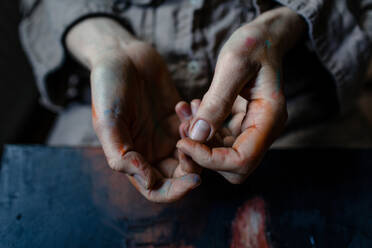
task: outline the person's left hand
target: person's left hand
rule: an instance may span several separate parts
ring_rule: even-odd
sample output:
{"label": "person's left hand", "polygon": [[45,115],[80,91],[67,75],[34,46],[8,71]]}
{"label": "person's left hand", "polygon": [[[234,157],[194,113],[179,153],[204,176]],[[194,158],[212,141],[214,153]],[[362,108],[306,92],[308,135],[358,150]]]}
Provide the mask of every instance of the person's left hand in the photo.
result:
{"label": "person's left hand", "polygon": [[158,52],[149,44],[139,40],[134,37],[115,21],[105,17],[93,17],[85,20],[73,27],[67,35],[67,47],[74,56],[91,70],[92,110],[93,126],[100,141],[109,165],[113,170],[126,174],[130,181],[142,195],[152,202],[171,202],[181,198],[200,184],[200,176],[191,169],[193,161],[187,158],[182,152],[178,152],[175,146],[179,138],[178,127],[180,123],[175,113],[174,108],[180,97],[172,82],[164,60]]}
{"label": "person's left hand", "polygon": [[[258,165],[268,148],[284,128],[287,117],[286,103],[283,91],[283,85],[281,69],[282,58],[285,52],[290,49],[301,36],[305,28],[304,21],[295,13],[287,8],[283,7],[265,13],[252,22],[238,29],[225,44],[219,55],[212,83],[208,91],[204,96],[192,120],[182,124],[184,133],[190,138],[184,138],[178,142],[177,147],[201,166],[216,171],[226,178],[231,183],[242,183],[247,177]],[[214,140],[221,144],[216,146],[216,142],[204,144],[204,142]]]}

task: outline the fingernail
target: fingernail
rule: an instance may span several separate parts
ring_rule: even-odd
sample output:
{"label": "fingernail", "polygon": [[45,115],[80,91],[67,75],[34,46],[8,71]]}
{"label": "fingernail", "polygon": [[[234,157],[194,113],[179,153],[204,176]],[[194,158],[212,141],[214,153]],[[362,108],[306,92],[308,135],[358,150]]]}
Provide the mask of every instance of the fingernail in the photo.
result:
{"label": "fingernail", "polygon": [[211,130],[210,126],[209,125],[206,121],[202,120],[198,120],[194,125],[194,126],[190,134],[190,138],[196,141],[200,141],[200,142],[204,141],[209,137]]}
{"label": "fingernail", "polygon": [[136,181],[143,187],[146,189],[148,188],[148,186],[146,182],[142,177],[137,174],[136,174],[133,176]]}
{"label": "fingernail", "polygon": [[185,117],[184,118],[188,119],[192,117],[192,114],[190,109],[189,108],[185,108],[181,110],[181,114]]}

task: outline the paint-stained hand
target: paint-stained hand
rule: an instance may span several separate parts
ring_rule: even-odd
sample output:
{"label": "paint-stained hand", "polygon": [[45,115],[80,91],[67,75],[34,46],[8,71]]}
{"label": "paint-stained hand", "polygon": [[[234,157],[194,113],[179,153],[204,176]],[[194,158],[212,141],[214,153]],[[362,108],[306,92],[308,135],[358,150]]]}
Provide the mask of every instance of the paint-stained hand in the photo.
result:
{"label": "paint-stained hand", "polygon": [[[178,142],[177,147],[201,166],[218,172],[232,183],[242,183],[246,178],[258,165],[264,154],[284,127],[287,117],[285,98],[283,92],[283,85],[281,69],[282,58],[285,52],[290,49],[301,36],[305,28],[303,20],[295,13],[288,9],[283,7],[265,13],[252,22],[237,29],[223,47],[219,55],[213,80],[209,89],[203,98],[198,109],[190,122],[183,125],[190,127],[187,131],[188,138],[184,138]],[[220,146],[214,146],[207,143],[214,138],[222,141]]]}
{"label": "paint-stained hand", "polygon": [[[168,202],[175,201],[200,184],[200,177],[191,169],[186,172],[183,168],[192,168],[194,162],[176,149],[175,145],[179,137],[178,128],[180,123],[174,110],[175,105],[181,99],[170,80],[166,65],[161,57],[152,46],[135,39],[120,26],[113,21],[104,19],[98,19],[98,24],[93,17],[93,22],[82,24],[71,31],[77,34],[71,37],[71,32],[67,38],[67,45],[76,57],[91,69],[92,109],[94,127],[101,143],[109,165],[113,170],[126,173],[131,182],[147,199],[157,202]],[[98,40],[98,42],[89,49],[90,40]],[[81,46],[81,40],[86,39],[85,46]]]}

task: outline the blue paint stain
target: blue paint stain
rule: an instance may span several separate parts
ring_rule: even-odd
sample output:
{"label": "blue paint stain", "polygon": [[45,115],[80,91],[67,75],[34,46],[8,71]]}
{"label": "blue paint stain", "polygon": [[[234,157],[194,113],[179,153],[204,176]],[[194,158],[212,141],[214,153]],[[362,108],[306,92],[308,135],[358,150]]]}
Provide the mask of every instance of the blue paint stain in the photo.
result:
{"label": "blue paint stain", "polygon": [[103,113],[105,117],[109,117],[107,118],[108,122],[107,123],[109,127],[111,127],[115,126],[115,122],[113,118],[111,118],[111,114],[114,113],[114,118],[117,118],[116,114],[115,113],[115,112],[110,109],[106,110]]}
{"label": "blue paint stain", "polygon": [[159,193],[162,195],[168,196],[167,195],[169,191],[171,186],[171,182],[170,180],[166,180],[163,185],[159,188]]}
{"label": "blue paint stain", "polygon": [[315,245],[315,241],[313,236],[311,236],[309,237],[311,245],[314,247]]}
{"label": "blue paint stain", "polygon": [[107,122],[110,127],[116,126],[115,125],[115,119],[118,119],[121,112],[120,105],[120,99],[118,98],[116,98],[113,104],[113,108],[112,109],[108,109],[103,112],[104,116],[107,117],[108,122]]}
{"label": "blue paint stain", "polygon": [[117,105],[115,105],[113,112],[115,118],[118,118],[121,111],[120,112],[120,107]]}
{"label": "blue paint stain", "polygon": [[191,177],[193,178],[191,179],[194,184],[200,184],[201,180],[199,176],[195,175]]}
{"label": "blue paint stain", "polygon": [[112,114],[112,115],[114,118],[118,118],[121,112],[120,107],[118,105],[114,105],[113,109],[112,110],[110,109],[105,110],[104,112],[104,116],[108,116]]}
{"label": "blue paint stain", "polygon": [[196,175],[184,175],[186,176],[182,176],[180,179],[184,181],[186,180],[187,182],[191,182],[193,184],[199,184],[201,181],[200,176]]}
{"label": "blue paint stain", "polygon": [[271,44],[272,43],[268,40],[266,40],[265,43],[268,48],[270,48]]}

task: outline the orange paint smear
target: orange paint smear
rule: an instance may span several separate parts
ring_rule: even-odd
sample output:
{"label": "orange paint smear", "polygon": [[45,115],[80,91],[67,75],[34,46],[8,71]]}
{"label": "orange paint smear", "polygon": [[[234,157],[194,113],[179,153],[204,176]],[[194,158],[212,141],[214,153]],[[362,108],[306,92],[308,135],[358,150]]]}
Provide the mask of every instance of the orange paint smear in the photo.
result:
{"label": "orange paint smear", "polygon": [[139,168],[140,164],[140,161],[139,163],[138,159],[135,158],[131,160],[131,163],[137,168]]}
{"label": "orange paint smear", "polygon": [[122,157],[127,153],[127,150],[125,149],[125,145],[122,145],[121,150],[120,148],[120,153]]}
{"label": "orange paint smear", "polygon": [[93,102],[92,101],[91,107],[92,105],[92,117],[94,121],[95,119],[96,121],[97,117],[95,106]]}
{"label": "orange paint smear", "polygon": [[253,130],[251,130],[256,128],[255,124],[254,126],[252,126],[243,132],[238,138],[233,145],[233,149],[238,150],[239,150],[239,147],[248,139],[250,135]]}

